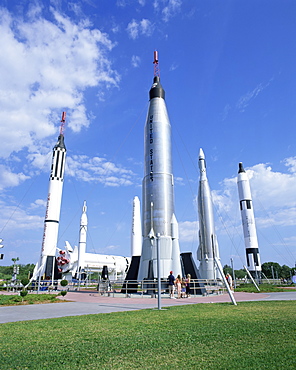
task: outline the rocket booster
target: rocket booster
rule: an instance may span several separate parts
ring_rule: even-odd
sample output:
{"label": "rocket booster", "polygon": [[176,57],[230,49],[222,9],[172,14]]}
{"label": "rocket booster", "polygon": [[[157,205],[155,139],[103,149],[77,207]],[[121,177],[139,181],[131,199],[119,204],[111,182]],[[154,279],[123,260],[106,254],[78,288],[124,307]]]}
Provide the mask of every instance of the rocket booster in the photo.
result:
{"label": "rocket booster", "polygon": [[[143,236],[142,253],[140,263],[138,279],[157,277],[157,242],[159,243],[160,259],[160,277],[166,279],[171,269],[175,275],[181,274],[180,252],[178,236],[178,226],[174,211],[174,182],[172,170],[171,145],[171,128],[165,102],[165,92],[161,85],[159,76],[155,74],[152,86],[149,93],[150,101],[145,127],[144,142],[144,158],[145,162],[143,183],[142,184],[142,228]],[[158,64],[158,58],[154,60],[155,67]]]}
{"label": "rocket booster", "polygon": [[202,149],[200,149],[199,156],[200,182],[199,180],[198,201],[199,227],[199,246],[197,252],[197,258],[200,262],[199,269],[200,275],[202,279],[214,279],[220,276],[215,266],[215,256],[219,261],[219,253],[217,239],[215,232],[213,210],[211,193],[206,172],[206,166],[204,153]]}
{"label": "rocket booster", "polygon": [[79,273],[85,266],[85,259],[86,247],[87,229],[88,221],[86,212],[87,210],[86,201],[84,201],[81,218],[80,221],[79,242],[78,255],[78,263],[77,267]]}
{"label": "rocket booster", "polygon": [[258,271],[260,275],[261,265],[258,244],[255,222],[254,213],[252,203],[251,191],[248,177],[245,171],[242,163],[239,163],[239,168],[237,180],[238,189],[240,206],[244,237],[246,252],[247,263],[248,269],[254,278],[258,278]]}
{"label": "rocket booster", "polygon": [[56,252],[61,204],[64,176],[65,161],[66,155],[66,148],[64,142],[63,127],[65,120],[66,113],[63,111],[61,130],[56,144],[53,149],[53,153],[50,178],[49,181],[49,186],[44,226],[43,238],[40,265],[40,274],[45,273],[46,277],[52,277],[54,269],[54,263]]}
{"label": "rocket booster", "polygon": [[140,206],[140,202],[138,197],[136,195],[133,200],[133,210],[132,221],[131,242],[131,256],[139,256],[141,255],[142,245],[142,238],[141,223]]}

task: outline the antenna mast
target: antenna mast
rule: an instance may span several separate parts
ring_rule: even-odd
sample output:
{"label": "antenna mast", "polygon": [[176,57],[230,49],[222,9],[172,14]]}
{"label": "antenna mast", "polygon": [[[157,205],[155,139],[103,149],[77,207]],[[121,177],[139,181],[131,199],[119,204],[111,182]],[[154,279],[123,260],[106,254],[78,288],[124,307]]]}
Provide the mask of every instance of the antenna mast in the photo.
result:
{"label": "antenna mast", "polygon": [[154,68],[154,78],[155,76],[160,77],[160,73],[158,61],[158,51],[155,50],[154,53],[154,62],[153,60]]}
{"label": "antenna mast", "polygon": [[60,131],[60,135],[63,135],[64,133],[65,126],[66,116],[66,112],[63,112],[62,114],[62,118],[60,122],[61,122]]}

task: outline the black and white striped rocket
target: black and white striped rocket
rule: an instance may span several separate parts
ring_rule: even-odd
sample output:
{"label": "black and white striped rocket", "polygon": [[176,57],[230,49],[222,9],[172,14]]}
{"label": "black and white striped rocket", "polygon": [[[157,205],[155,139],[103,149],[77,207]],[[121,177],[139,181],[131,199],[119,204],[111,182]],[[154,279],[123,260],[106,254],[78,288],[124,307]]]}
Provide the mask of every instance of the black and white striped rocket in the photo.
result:
{"label": "black and white striped rocket", "polygon": [[64,178],[64,174],[66,153],[66,148],[64,142],[64,137],[63,130],[66,117],[66,112],[63,112],[62,116],[60,133],[56,144],[53,149],[53,153],[47,201],[46,212],[45,216],[43,237],[40,261],[38,271],[38,277],[43,276],[47,279],[54,279],[55,264],[55,260],[59,225],[62,194]]}
{"label": "black and white striped rocket", "polygon": [[258,244],[254,214],[252,202],[251,191],[248,177],[245,171],[242,163],[239,163],[239,168],[237,180],[238,189],[240,206],[244,237],[246,251],[247,267],[251,274],[255,278],[260,278],[261,269],[261,265]]}
{"label": "black and white striped rocket", "polygon": [[144,133],[144,158],[145,162],[143,183],[142,184],[142,224],[143,240],[138,279],[153,278],[157,278],[157,243],[159,243],[160,259],[160,278],[167,278],[171,269],[175,276],[181,274],[180,251],[179,245],[178,226],[174,211],[174,180],[172,170],[171,141],[171,127],[166,107],[165,98],[165,92],[161,84],[158,69],[158,56],[156,51],[154,54],[154,65],[155,69],[153,83],[149,93],[150,100]]}
{"label": "black and white striped rocket", "polygon": [[199,225],[199,246],[197,252],[197,258],[200,262],[199,271],[201,279],[206,279],[213,280],[220,277],[220,274],[216,265],[215,258],[219,261],[220,259],[217,239],[215,231],[213,208],[212,201],[211,192],[207,178],[205,156],[203,151],[200,147],[199,158],[200,177],[198,193],[198,203]]}

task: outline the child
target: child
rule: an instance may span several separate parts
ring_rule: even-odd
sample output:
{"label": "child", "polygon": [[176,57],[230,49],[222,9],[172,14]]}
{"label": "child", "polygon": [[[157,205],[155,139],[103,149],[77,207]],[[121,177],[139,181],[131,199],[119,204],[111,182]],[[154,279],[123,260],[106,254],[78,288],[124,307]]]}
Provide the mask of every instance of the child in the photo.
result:
{"label": "child", "polygon": [[181,298],[185,298],[186,292],[186,283],[184,278],[182,278],[181,289]]}

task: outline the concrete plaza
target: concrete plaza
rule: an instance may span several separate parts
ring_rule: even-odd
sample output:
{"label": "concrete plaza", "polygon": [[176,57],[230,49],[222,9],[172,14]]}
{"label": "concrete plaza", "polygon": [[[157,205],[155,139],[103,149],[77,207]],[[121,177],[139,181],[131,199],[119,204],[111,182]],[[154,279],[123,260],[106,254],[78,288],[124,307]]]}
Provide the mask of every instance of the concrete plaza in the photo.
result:
{"label": "concrete plaza", "polygon": [[[100,295],[95,292],[68,292],[65,298],[67,301],[63,302],[63,297],[61,303],[38,304],[28,305],[8,306],[0,307],[0,323],[4,323],[31,320],[34,320],[93,314],[97,314],[145,309],[158,309],[158,299],[145,296],[138,296],[134,295],[128,298],[123,295],[111,297]],[[161,298],[161,307],[164,308],[171,306],[205,303],[216,303],[227,302],[232,305],[229,294],[220,294],[218,295],[198,296],[189,298],[179,299],[171,299],[167,296]],[[245,301],[289,300],[296,300],[296,291],[288,291],[280,293],[253,293],[235,292],[234,296],[237,303]]]}

